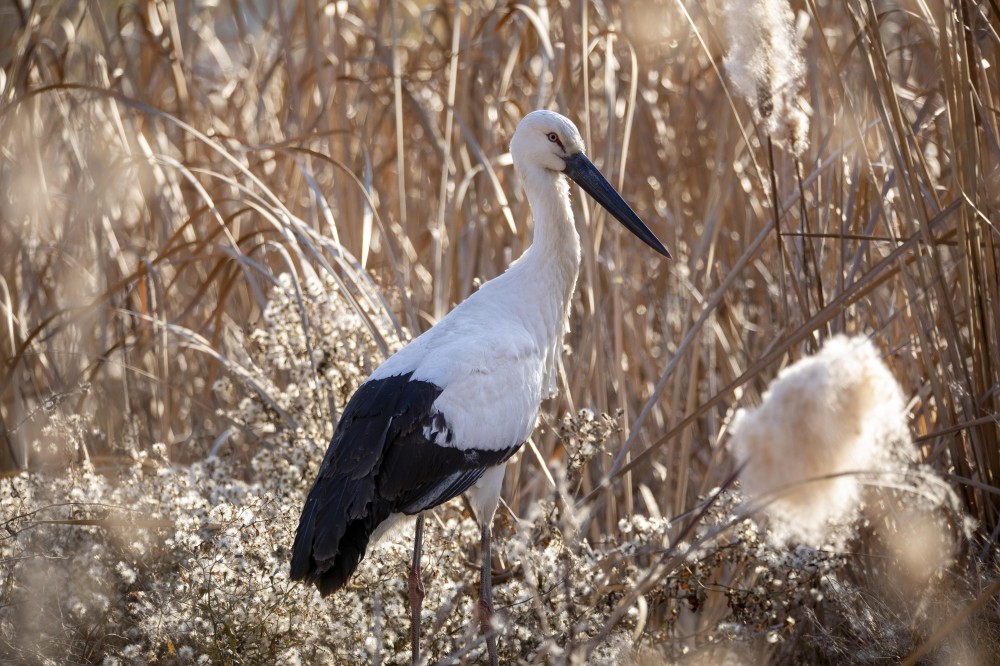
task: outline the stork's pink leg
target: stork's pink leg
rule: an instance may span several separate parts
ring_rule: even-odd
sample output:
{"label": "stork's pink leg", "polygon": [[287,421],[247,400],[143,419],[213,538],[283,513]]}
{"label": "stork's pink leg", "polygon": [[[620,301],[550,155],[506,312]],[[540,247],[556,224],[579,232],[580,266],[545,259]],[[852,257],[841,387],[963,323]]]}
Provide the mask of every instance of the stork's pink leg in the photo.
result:
{"label": "stork's pink leg", "polygon": [[478,608],[481,630],[486,633],[487,647],[491,666],[498,666],[498,657],[496,635],[493,626],[492,569],[491,542],[491,526],[487,524],[482,527],[481,541],[482,559]]}
{"label": "stork's pink leg", "polygon": [[420,661],[420,653],[419,649],[421,614],[422,603],[425,593],[420,574],[420,562],[422,546],[422,537],[424,516],[421,512],[416,520],[413,556],[411,569],[409,573],[409,601],[411,609],[411,637],[412,665],[417,666]]}

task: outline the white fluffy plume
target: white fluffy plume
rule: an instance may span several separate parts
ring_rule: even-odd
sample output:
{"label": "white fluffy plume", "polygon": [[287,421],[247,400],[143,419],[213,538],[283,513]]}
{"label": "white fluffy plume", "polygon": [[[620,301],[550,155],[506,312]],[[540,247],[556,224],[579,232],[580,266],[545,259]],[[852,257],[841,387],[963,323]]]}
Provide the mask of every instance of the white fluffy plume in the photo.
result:
{"label": "white fluffy plume", "polygon": [[778,540],[796,540],[813,545],[824,543],[830,524],[848,522],[856,512],[859,498],[858,476],[844,472],[878,470],[893,457],[906,456],[909,440],[902,390],[868,339],[838,336],[829,340],[817,355],[803,359],[782,371],[765,394],[760,408],[739,412],[735,418],[730,448],[743,467],[741,475],[744,491],[767,502],[764,510],[771,519],[771,531]]}
{"label": "white fluffy plume", "polygon": [[755,119],[777,141],[786,145],[797,156],[807,148],[809,123],[808,114],[798,96],[805,70],[800,47],[797,42],[792,11],[787,0],[727,0],[724,4],[726,19],[726,32],[730,47],[725,60],[726,70],[735,89],[753,107]]}

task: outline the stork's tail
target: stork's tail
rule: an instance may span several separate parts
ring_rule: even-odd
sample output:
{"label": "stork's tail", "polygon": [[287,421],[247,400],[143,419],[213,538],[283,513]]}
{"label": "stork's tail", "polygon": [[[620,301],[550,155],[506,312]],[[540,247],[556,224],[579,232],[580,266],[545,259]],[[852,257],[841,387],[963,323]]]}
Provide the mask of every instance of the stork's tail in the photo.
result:
{"label": "stork's tail", "polygon": [[324,597],[342,588],[347,582],[364,556],[372,534],[380,524],[388,518],[391,512],[388,503],[376,499],[364,506],[357,517],[352,517],[352,511],[341,511],[331,516],[330,510],[336,511],[337,502],[320,503],[310,495],[303,510],[293,547],[290,571],[291,579],[314,583]]}

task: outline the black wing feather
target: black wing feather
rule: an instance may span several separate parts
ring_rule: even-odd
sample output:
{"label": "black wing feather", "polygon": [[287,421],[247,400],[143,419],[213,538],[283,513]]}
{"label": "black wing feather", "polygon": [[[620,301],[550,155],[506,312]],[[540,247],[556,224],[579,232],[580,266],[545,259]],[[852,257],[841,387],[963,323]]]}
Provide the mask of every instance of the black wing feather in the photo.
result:
{"label": "black wing feather", "polygon": [[432,427],[450,442],[450,432],[443,416],[431,407],[443,389],[431,383],[410,379],[413,373],[365,382],[348,402],[302,512],[292,553],[291,579],[315,583],[324,597],[343,586],[364,556],[372,533],[392,513],[414,514],[458,496],[478,481],[488,468],[506,461],[521,445],[496,451],[440,446],[424,435]]}
{"label": "black wing feather", "polygon": [[432,488],[428,488],[419,493],[419,497],[402,507],[403,512],[411,515],[445,502],[452,498],[457,496],[469,488],[479,480],[485,472],[485,468],[478,468],[456,473],[445,479]]}

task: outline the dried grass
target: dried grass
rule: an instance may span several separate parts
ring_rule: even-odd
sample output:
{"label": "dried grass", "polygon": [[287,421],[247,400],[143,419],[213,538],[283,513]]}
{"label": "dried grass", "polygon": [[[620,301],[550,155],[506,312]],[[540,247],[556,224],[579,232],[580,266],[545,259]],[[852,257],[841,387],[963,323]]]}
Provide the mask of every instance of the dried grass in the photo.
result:
{"label": "dried grass", "polygon": [[[595,600],[565,625],[538,611],[539,593],[521,631],[543,638],[506,657],[540,661],[563,659],[721,660],[735,654],[778,663],[868,661],[931,653],[939,660],[989,658],[998,642],[996,541],[1000,532],[1000,334],[998,37],[996,4],[806,0],[791,4],[803,49],[801,106],[812,110],[805,145],[798,156],[773,149],[753,105],[734,95],[724,74],[726,3],[647,0],[626,5],[319,2],[249,4],[159,0],[146,3],[9,3],[0,8],[0,456],[8,531],[0,603],[2,649],[22,662],[168,659],[171,647],[126,655],[130,640],[97,640],[114,615],[73,615],[61,595],[36,597],[54,653],[20,642],[12,623],[44,566],[70,571],[107,533],[65,520],[103,520],[123,509],[84,503],[51,524],[21,492],[53,505],[88,473],[130,486],[134,468],[181,470],[212,464],[251,488],[255,508],[265,492],[294,494],[353,384],[401,340],[423,329],[524,250],[531,238],[530,216],[506,152],[512,130],[526,110],[551,105],[577,120],[594,159],[676,256],[663,263],[585,201],[577,204],[584,259],[555,400],[545,403],[542,427],[510,468],[504,495],[513,513],[538,530],[520,551],[554,539],[533,511],[547,501],[572,518],[566,552],[608,544],[585,565],[603,567],[610,580],[590,588]],[[735,509],[710,516],[735,470],[724,445],[735,409],[754,406],[778,372],[838,333],[868,336],[902,386],[919,462],[947,479],[977,529],[959,548],[916,598],[885,581],[893,562],[893,498],[858,533],[810,604],[771,616],[754,567],[793,552],[729,561],[745,516]],[[371,655],[388,664],[407,652],[390,631],[404,615],[388,559],[380,595],[363,607]],[[144,576],[106,565],[100,578],[114,581],[106,610],[153,586],[170,556],[158,550]],[[234,660],[269,628],[239,638],[236,622],[198,626],[222,652],[190,650]],[[143,508],[135,530],[152,530],[178,512],[109,488],[106,497]],[[573,442],[563,418],[585,409],[616,416],[625,431],[579,422],[591,445]],[[664,520],[661,551],[628,552],[635,520]],[[256,356],[277,292],[291,338]],[[466,616],[456,587],[441,605],[441,626]],[[346,318],[357,338],[328,329],[323,302]],[[527,571],[500,561],[530,598]],[[284,367],[274,355],[285,344],[296,361]],[[217,504],[208,481],[197,506]],[[214,610],[237,607],[220,590]],[[318,648],[306,661],[339,660]],[[132,556],[108,541],[119,562]],[[334,606],[308,606],[317,619]],[[285,509],[264,513],[278,525]]]}

